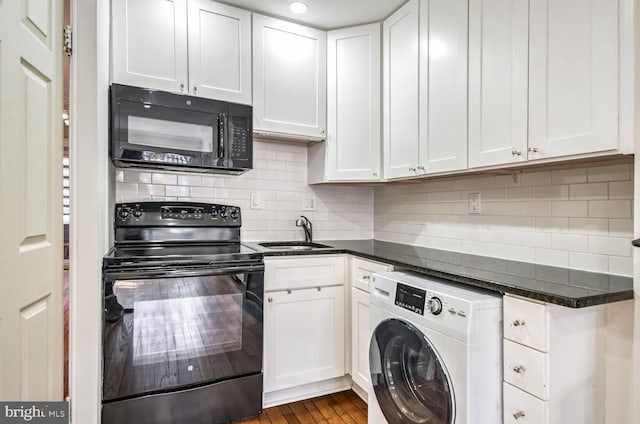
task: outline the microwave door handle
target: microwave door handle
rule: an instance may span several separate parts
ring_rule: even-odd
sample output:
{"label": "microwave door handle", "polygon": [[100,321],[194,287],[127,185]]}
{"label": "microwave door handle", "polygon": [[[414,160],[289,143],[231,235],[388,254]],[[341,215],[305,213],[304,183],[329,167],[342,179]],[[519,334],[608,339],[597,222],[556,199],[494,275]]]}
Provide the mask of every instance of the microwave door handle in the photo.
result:
{"label": "microwave door handle", "polygon": [[226,121],[226,115],[222,114],[219,118],[219,122],[218,131],[219,129],[218,140],[219,145],[218,148],[218,156],[220,159],[224,158],[225,152],[224,141]]}

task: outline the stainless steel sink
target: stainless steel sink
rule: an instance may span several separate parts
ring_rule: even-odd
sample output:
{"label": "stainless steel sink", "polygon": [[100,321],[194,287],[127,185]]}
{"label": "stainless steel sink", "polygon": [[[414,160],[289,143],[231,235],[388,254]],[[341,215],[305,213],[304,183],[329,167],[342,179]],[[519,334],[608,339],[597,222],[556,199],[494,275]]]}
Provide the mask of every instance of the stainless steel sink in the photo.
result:
{"label": "stainless steel sink", "polygon": [[276,250],[307,250],[327,248],[331,248],[331,246],[326,245],[318,243],[310,243],[302,241],[283,241],[281,242],[271,242],[259,243],[260,246]]}

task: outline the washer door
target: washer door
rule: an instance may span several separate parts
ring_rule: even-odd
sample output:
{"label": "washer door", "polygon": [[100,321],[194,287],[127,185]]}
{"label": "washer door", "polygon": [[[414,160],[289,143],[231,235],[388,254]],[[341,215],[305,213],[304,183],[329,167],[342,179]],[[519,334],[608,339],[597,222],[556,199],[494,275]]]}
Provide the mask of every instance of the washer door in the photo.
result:
{"label": "washer door", "polygon": [[455,400],[449,376],[440,357],[430,342],[422,332],[412,325],[397,319],[386,319],[376,327],[370,343],[370,360],[371,380],[376,398],[385,417],[390,424],[413,423],[444,424],[453,424],[455,416]]}

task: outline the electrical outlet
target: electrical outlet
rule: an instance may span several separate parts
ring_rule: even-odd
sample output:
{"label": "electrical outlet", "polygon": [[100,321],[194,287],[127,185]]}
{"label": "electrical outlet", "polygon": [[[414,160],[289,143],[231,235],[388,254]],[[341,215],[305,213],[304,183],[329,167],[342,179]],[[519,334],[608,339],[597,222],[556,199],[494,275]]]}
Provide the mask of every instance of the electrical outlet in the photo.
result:
{"label": "electrical outlet", "polygon": [[316,200],[315,196],[307,196],[302,199],[302,211],[315,211],[316,209]]}
{"label": "electrical outlet", "polygon": [[469,214],[480,214],[481,212],[481,198],[480,193],[476,192],[477,193],[469,193],[468,197],[469,207]]}
{"label": "electrical outlet", "polygon": [[262,209],[261,196],[261,194],[256,192],[251,192],[250,199],[250,208],[253,209]]}

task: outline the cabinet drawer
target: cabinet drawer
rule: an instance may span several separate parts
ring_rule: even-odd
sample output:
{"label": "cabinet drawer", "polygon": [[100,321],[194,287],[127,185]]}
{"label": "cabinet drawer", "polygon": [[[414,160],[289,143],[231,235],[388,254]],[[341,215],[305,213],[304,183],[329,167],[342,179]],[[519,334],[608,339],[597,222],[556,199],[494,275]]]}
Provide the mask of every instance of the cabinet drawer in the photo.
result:
{"label": "cabinet drawer", "polygon": [[352,258],[351,265],[351,278],[352,286],[369,293],[370,289],[369,288],[372,273],[378,273],[385,272],[393,270],[393,266],[376,262],[374,262],[357,258]]}
{"label": "cabinet drawer", "polygon": [[523,344],[544,352],[548,351],[548,318],[547,309],[545,305],[508,296],[505,296],[503,305],[504,311],[504,338]]}
{"label": "cabinet drawer", "polygon": [[544,424],[548,422],[548,402],[543,401],[507,383],[503,383],[503,404],[504,424]]}
{"label": "cabinet drawer", "polygon": [[509,383],[544,400],[548,400],[548,377],[547,366],[548,354],[536,350],[504,339],[503,372],[504,380]]}
{"label": "cabinet drawer", "polygon": [[318,287],[340,285],[344,284],[345,278],[345,256],[333,256],[323,255],[321,256],[307,256],[295,258],[271,258],[265,259],[265,291],[270,291]]}

